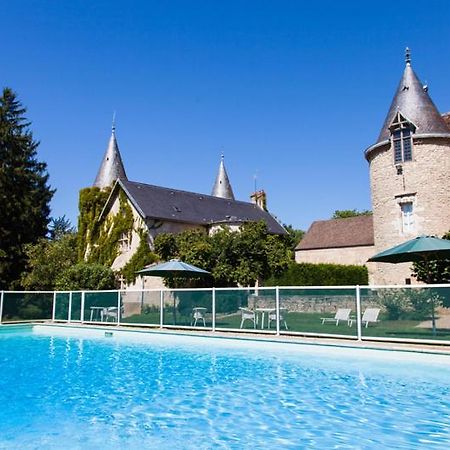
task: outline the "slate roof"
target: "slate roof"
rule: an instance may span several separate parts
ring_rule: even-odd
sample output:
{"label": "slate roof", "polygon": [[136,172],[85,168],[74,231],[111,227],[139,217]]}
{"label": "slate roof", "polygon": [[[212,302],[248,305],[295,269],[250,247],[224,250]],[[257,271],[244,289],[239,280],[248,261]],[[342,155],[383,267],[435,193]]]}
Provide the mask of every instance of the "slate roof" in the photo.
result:
{"label": "slate roof", "polygon": [[314,221],[296,248],[296,250],[306,250],[350,247],[367,246],[374,245],[373,216],[360,216],[342,219],[338,219]]}
{"label": "slate roof", "polygon": [[224,156],[222,155],[218,173],[213,187],[211,195],[216,197],[227,198],[225,199],[235,200],[235,199],[231,185],[224,163]]}
{"label": "slate roof", "polygon": [[390,136],[389,126],[398,110],[406,119],[414,124],[416,128],[416,134],[448,134],[449,130],[445,121],[431,99],[428,93],[428,89],[424,89],[424,86],[419,79],[412,68],[410,62],[407,61],[403,75],[393,99],[389,110],[376,143],[378,143],[388,140]]}
{"label": "slate roof", "polygon": [[115,132],[115,127],[113,126],[110,139],[95,180],[93,186],[101,189],[106,187],[113,186],[113,185],[117,179],[127,180],[127,178],[117,142]]}
{"label": "slate roof", "polygon": [[[269,232],[276,234],[283,234],[287,232],[272,215],[252,203],[233,200],[202,194],[173,189],[125,180],[118,180],[111,195],[110,200],[117,187],[121,186],[137,210],[143,218],[173,221],[201,225],[209,225],[223,223],[238,223],[264,220],[267,224]],[[108,202],[102,214],[108,207]]]}

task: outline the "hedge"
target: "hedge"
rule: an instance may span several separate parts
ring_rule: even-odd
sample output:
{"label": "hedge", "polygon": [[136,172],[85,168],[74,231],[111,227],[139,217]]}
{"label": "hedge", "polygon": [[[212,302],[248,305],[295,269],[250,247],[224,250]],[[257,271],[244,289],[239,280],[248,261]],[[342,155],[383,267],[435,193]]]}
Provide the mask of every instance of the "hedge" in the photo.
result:
{"label": "hedge", "polygon": [[368,285],[368,272],[366,266],[349,265],[327,264],[297,263],[292,263],[287,270],[280,275],[271,277],[264,282],[264,286],[331,286],[354,285]]}

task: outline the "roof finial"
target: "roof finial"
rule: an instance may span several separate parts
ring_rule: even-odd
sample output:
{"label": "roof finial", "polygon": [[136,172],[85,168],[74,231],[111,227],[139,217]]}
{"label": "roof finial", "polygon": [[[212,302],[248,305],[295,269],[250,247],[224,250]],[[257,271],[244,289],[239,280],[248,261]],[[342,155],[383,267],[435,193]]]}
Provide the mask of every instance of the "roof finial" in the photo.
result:
{"label": "roof finial", "polygon": [[112,123],[112,132],[115,133],[115,127],[116,129],[115,125],[116,111],[113,112]]}
{"label": "roof finial", "polygon": [[409,47],[406,47],[405,52],[405,63],[408,65],[412,64],[411,63],[411,53]]}

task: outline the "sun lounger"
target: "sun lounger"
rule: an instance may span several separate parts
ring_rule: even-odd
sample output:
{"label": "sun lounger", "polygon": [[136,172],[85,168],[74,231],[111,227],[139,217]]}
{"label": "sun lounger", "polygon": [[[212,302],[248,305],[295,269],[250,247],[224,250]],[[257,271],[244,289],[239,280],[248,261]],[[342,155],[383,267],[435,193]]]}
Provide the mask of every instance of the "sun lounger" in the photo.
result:
{"label": "sun lounger", "polygon": [[[380,308],[366,308],[361,319],[361,321],[362,325],[366,327],[367,329],[370,322],[375,323],[379,322],[378,317],[380,312]],[[349,321],[349,326],[352,326],[354,320],[355,322],[357,318],[351,318]]]}
{"label": "sun lounger", "polygon": [[327,322],[335,322],[336,327],[337,326],[339,325],[339,321],[346,321],[349,325],[351,310],[350,308],[339,308],[336,312],[335,316],[333,318],[327,317],[329,318],[321,318],[322,322],[323,325]]}

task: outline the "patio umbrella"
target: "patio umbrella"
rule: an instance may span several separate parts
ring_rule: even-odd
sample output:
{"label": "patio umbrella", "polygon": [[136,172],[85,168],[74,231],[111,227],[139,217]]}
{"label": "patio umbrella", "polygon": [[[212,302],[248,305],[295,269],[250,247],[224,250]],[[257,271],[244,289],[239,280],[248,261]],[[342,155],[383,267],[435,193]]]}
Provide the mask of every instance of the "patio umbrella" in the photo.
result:
{"label": "patio umbrella", "polygon": [[[176,259],[173,259],[167,262],[158,264],[152,264],[137,272],[139,274],[146,276],[151,276],[169,278],[187,278],[206,277],[211,275],[209,272],[195,266]],[[174,324],[176,324],[176,319],[175,296],[174,298],[174,307],[173,311],[174,319]]]}
{"label": "patio umbrella", "polygon": [[385,262],[392,263],[415,262],[425,262],[442,259],[450,259],[450,241],[430,236],[420,236],[379,253],[369,259],[368,262]]}
{"label": "patio umbrella", "polygon": [[[436,260],[450,259],[450,241],[430,236],[420,236],[386,250],[375,255],[367,261],[372,262],[403,263],[406,262],[428,262]],[[432,321],[433,335],[436,335],[436,330],[434,308],[434,301],[432,298]],[[428,274],[427,284],[431,284],[432,278],[432,273]]]}
{"label": "patio umbrella", "polygon": [[173,259],[169,261],[164,263],[150,265],[139,271],[137,273],[148,276],[153,276],[171,278],[189,278],[203,276],[209,276],[211,273],[200,268],[190,264],[184,262],[177,259]]}

